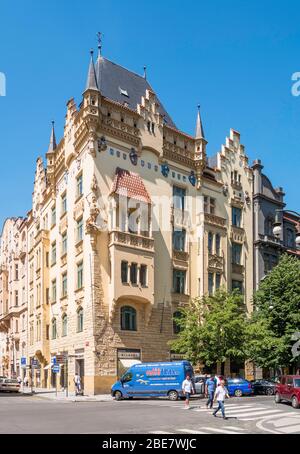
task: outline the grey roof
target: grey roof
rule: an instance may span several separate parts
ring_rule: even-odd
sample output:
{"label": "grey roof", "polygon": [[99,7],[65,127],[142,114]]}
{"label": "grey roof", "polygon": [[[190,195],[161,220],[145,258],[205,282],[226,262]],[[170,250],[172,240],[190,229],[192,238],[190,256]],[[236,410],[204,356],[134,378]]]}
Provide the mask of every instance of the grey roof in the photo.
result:
{"label": "grey roof", "polygon": [[[123,67],[112,62],[101,56],[98,56],[95,68],[97,76],[97,81],[100,92],[105,97],[123,104],[125,101],[130,109],[137,111],[137,104],[141,104],[141,97],[145,95],[146,89],[154,91],[148,82],[145,78],[130,71]],[[164,116],[165,124],[177,129],[176,126],[158,98],[156,98],[159,105],[158,110]],[[128,96],[121,93],[121,90],[127,91]]]}
{"label": "grey roof", "polygon": [[48,149],[48,153],[49,153],[53,152],[56,148],[57,147],[55,134],[54,125],[54,121],[52,121],[52,126],[50,140]]}
{"label": "grey roof", "polygon": [[207,166],[213,169],[213,168],[217,167],[218,163],[218,156],[216,155],[208,157],[206,159]]}
{"label": "grey roof", "polygon": [[201,119],[200,110],[200,106],[198,106],[198,111],[196,125],[195,138],[197,139],[201,138],[205,138],[204,131]]}
{"label": "grey roof", "polygon": [[96,75],[95,68],[93,60],[93,54],[91,51],[91,56],[88,73],[87,79],[86,86],[85,90],[91,89],[98,90],[98,87]]}

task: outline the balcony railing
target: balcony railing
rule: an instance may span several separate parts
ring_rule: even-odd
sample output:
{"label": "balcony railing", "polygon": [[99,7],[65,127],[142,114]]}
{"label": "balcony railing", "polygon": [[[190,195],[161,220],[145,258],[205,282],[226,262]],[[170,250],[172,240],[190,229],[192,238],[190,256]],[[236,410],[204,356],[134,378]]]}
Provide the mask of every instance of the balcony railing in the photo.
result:
{"label": "balcony railing", "polygon": [[208,267],[215,270],[222,271],[223,271],[224,267],[224,258],[225,257],[214,254],[209,254],[208,259]]}
{"label": "balcony railing", "polygon": [[118,244],[123,246],[144,249],[148,251],[154,251],[154,239],[140,235],[127,232],[123,232],[115,230],[110,233],[110,246],[114,244]]}
{"label": "balcony railing", "polygon": [[232,225],[231,228],[231,238],[234,242],[242,244],[245,240],[245,231],[243,228]]}
{"label": "balcony railing", "polygon": [[204,221],[209,224],[211,224],[218,227],[226,227],[226,219],[209,213],[205,213],[204,216]]}
{"label": "balcony railing", "polygon": [[187,262],[189,258],[189,256],[188,252],[177,250],[173,249],[173,259],[181,261]]}
{"label": "balcony railing", "polygon": [[280,245],[280,239],[279,239],[272,235],[263,234],[259,234],[259,239],[265,242],[273,243],[277,243],[275,244]]}
{"label": "balcony railing", "polygon": [[244,266],[239,264],[233,263],[232,264],[232,273],[237,274],[243,274],[244,272]]}

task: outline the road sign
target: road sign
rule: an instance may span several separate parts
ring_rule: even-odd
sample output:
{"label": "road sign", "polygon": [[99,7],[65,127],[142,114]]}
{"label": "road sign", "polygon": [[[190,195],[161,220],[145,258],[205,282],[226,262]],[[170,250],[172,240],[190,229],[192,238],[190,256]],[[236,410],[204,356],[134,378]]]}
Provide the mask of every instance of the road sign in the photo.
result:
{"label": "road sign", "polygon": [[52,370],[53,373],[60,373],[60,366],[58,365],[53,365]]}
{"label": "road sign", "polygon": [[41,367],[40,366],[40,365],[38,361],[38,360],[33,358],[31,361],[31,363],[32,367],[37,368]]}
{"label": "road sign", "polygon": [[59,364],[64,364],[67,360],[67,355],[65,354],[58,354],[60,355],[56,355],[56,363]]}
{"label": "road sign", "polygon": [[56,365],[57,363],[57,361],[56,356],[52,356],[54,357],[51,357],[51,363],[52,365]]}
{"label": "road sign", "polygon": [[21,366],[22,368],[26,368],[26,357],[21,357]]}

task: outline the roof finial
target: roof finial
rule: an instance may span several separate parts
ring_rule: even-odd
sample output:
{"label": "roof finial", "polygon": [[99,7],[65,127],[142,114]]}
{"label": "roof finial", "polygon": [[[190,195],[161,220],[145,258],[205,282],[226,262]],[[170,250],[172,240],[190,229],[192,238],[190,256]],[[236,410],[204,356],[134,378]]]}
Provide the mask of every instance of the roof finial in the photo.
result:
{"label": "roof finial", "polygon": [[57,147],[55,133],[54,124],[55,124],[54,120],[51,121],[52,125],[51,133],[50,137],[50,141],[48,149],[48,153],[55,151],[56,147]]}
{"label": "roof finial", "polygon": [[101,32],[97,32],[98,46],[98,58],[101,57],[102,45],[102,41],[103,33]]}
{"label": "roof finial", "polygon": [[195,138],[198,139],[204,139],[205,137],[203,128],[201,119],[200,110],[200,106],[198,103],[197,109],[198,107],[197,119],[196,123],[196,127]]}
{"label": "roof finial", "polygon": [[143,76],[146,81],[147,79],[147,67],[145,66],[143,67],[144,71],[144,75]]}

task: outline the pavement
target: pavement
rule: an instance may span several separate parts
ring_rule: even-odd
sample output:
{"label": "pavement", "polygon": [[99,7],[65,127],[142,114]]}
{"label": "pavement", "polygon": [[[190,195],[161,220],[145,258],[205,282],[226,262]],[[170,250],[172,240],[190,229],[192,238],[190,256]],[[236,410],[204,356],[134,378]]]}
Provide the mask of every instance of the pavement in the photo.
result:
{"label": "pavement", "polygon": [[259,396],[231,398],[225,402],[227,420],[223,420],[221,416],[214,418],[211,410],[206,409],[205,401],[193,398],[189,410],[184,410],[184,401],[172,402],[166,399],[137,399],[116,401],[105,394],[105,400],[90,400],[88,395],[84,401],[64,398],[58,399],[49,396],[52,392],[42,393],[32,395],[28,394],[10,394],[0,393],[0,433],[5,434],[107,434],[152,434],[162,435],[175,434],[179,435],[190,434],[229,434],[239,435],[248,434],[300,434],[300,410],[293,409],[290,404],[275,404],[273,396]]}
{"label": "pavement", "polygon": [[22,391],[23,396],[34,396],[43,399],[54,400],[59,401],[82,402],[103,402],[112,401],[113,399],[110,394],[88,395],[81,395],[83,396],[76,395],[74,391],[68,391],[68,396],[66,391],[58,391],[56,392],[55,388],[48,389],[46,388],[34,388],[32,392],[30,387],[25,387]]}

